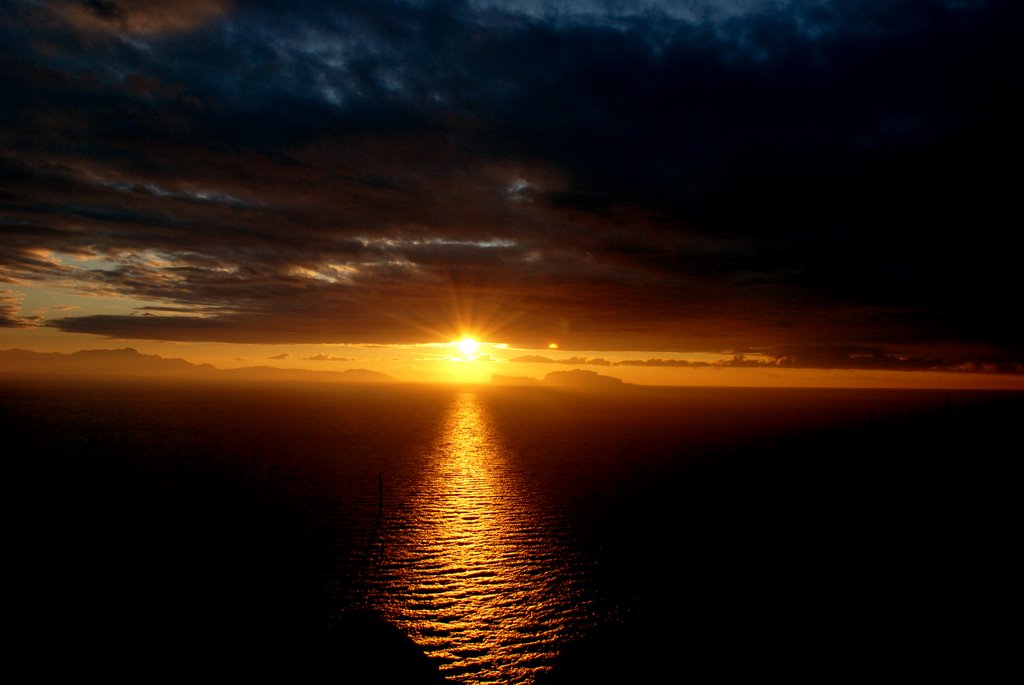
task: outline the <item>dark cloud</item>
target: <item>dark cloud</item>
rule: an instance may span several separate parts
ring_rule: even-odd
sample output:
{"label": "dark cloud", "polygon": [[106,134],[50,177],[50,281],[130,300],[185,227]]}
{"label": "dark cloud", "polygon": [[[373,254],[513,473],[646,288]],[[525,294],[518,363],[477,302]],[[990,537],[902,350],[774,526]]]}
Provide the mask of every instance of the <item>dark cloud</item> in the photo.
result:
{"label": "dark cloud", "polygon": [[284,360],[290,357],[290,353],[280,353],[280,354],[269,357],[266,359],[275,360]]}
{"label": "dark cloud", "polygon": [[923,356],[907,352],[893,352],[875,348],[843,347],[781,350],[773,352],[775,366],[794,368],[849,369],[919,371],[917,370],[987,373],[1024,373],[1024,362],[1017,356],[1011,357],[985,350],[979,352],[989,355],[983,359],[964,355],[979,354],[978,350],[966,350],[954,355],[938,356]]}
{"label": "dark cloud", "polygon": [[356,359],[325,354],[317,354],[303,359],[310,361],[323,361],[346,362],[357,361]]}
{"label": "dark cloud", "polygon": [[1024,363],[1011,360],[998,361],[957,358],[930,358],[890,353],[878,348],[866,348],[851,346],[762,350],[755,356],[736,354],[726,359],[710,361],[668,358],[629,359],[612,362],[604,359],[575,357],[556,359],[538,355],[521,355],[507,359],[507,362],[640,367],[717,369],[728,368],[761,368],[844,369],[903,371],[930,371],[1024,373]]}
{"label": "dark cloud", "polygon": [[626,366],[659,367],[707,367],[714,366],[710,362],[694,361],[683,359],[674,359],[652,358],[644,360],[625,360],[618,362],[619,365]]}
{"label": "dark cloud", "polygon": [[38,317],[23,317],[21,314],[21,303],[22,297],[17,293],[8,289],[0,289],[0,327],[17,328],[23,328],[32,326],[38,324]]}
{"label": "dark cloud", "polygon": [[556,359],[538,355],[519,355],[506,360],[510,362],[527,363],[548,363],[572,365],[583,365],[610,366],[614,363],[602,358],[588,358],[575,356],[567,358],[562,358]]}
{"label": "dark cloud", "polygon": [[[1012,315],[1021,235],[1005,223],[1016,212],[1013,167],[1021,157],[1019,2],[733,2],[356,1],[337,6],[310,2],[68,2],[15,2],[0,20],[0,88],[5,94],[0,123],[0,278],[154,301],[139,317],[83,313],[50,322],[58,329],[118,337],[249,342],[428,342],[468,321],[510,343],[567,349],[730,351],[744,349],[870,347],[881,351],[851,364],[970,359],[965,350],[986,349],[996,364],[1024,358],[1024,342]],[[778,363],[818,364],[793,352]]]}
{"label": "dark cloud", "polygon": [[164,33],[192,30],[224,14],[231,6],[230,0],[58,0],[50,4],[50,9],[56,18],[78,31],[89,33],[125,33],[145,36]]}

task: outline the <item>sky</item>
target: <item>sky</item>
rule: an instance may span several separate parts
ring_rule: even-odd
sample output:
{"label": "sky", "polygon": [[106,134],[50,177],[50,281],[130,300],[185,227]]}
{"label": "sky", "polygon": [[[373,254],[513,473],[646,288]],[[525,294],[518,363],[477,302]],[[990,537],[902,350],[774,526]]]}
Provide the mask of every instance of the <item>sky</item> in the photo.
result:
{"label": "sky", "polygon": [[[664,383],[990,385],[1024,386],[1024,336],[1021,332],[1019,199],[1024,5],[1014,0],[673,0],[356,0],[332,3],[303,0],[3,0],[0,33],[0,347],[49,351],[125,347],[227,367],[254,363],[309,368],[376,368],[407,380],[486,380],[492,373],[533,376],[576,366],[640,382]],[[469,337],[487,343],[469,353],[450,343]]]}

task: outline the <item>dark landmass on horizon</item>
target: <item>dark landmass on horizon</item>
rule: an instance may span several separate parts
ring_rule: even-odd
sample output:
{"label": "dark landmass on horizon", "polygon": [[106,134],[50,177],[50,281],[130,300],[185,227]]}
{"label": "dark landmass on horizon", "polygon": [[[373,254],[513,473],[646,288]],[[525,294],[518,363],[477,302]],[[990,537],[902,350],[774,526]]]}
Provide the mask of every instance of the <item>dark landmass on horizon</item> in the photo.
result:
{"label": "dark landmass on horizon", "polygon": [[[400,383],[404,381],[384,373],[362,368],[339,371],[261,366],[221,369],[207,363],[198,364],[179,358],[166,358],[156,354],[144,354],[131,347],[116,349],[83,350],[72,353],[38,352],[22,349],[0,350],[0,374],[35,376],[46,376],[138,378],[216,381],[283,381],[337,383]],[[611,363],[603,359],[574,357],[556,361],[546,357],[515,357],[505,360],[510,363],[539,360],[543,363],[594,365],[602,367],[661,366],[688,367],[711,370],[722,368],[753,368],[768,371],[773,368],[824,370],[856,370],[853,366],[821,364],[804,367],[796,365],[780,365],[743,359],[741,355],[734,359],[718,363],[692,362],[670,359],[630,360]],[[600,374],[592,370],[576,368],[571,370],[550,372],[541,379],[533,377],[492,374],[488,384],[504,386],[535,386],[608,390],[651,386],[626,382],[619,378]],[[998,369],[987,369],[960,367],[943,369],[916,367],[913,371],[948,371],[955,375],[966,372],[1016,374],[1016,370],[1005,367]],[[352,359],[324,355],[308,358],[313,361],[357,361]],[[877,370],[891,371],[896,369],[873,367]]]}
{"label": "dark landmass on horizon", "polygon": [[175,378],[205,380],[303,381],[365,383],[390,383],[398,380],[386,374],[365,369],[350,369],[343,371],[324,371],[301,369],[284,369],[266,366],[258,366],[229,369],[219,369],[209,364],[194,364],[182,359],[143,354],[131,347],[113,350],[88,350],[67,354],[55,352],[41,353],[17,349],[0,351],[0,373],[14,374]]}
{"label": "dark landmass on horizon", "polygon": [[617,389],[637,386],[625,382],[618,378],[599,374],[591,370],[573,369],[572,370],[551,372],[545,375],[543,380],[527,377],[497,375],[492,375],[490,381],[491,385],[508,386],[538,386],[572,388],[605,389]]}

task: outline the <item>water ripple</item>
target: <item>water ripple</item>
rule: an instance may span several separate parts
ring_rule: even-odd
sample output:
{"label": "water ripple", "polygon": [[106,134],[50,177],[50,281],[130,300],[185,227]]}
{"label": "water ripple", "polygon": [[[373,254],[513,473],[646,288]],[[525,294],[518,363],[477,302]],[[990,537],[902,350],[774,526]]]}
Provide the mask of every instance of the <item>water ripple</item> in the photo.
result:
{"label": "water ripple", "polygon": [[452,680],[469,683],[526,683],[551,664],[564,631],[584,610],[577,581],[557,540],[558,523],[520,471],[516,453],[503,444],[475,393],[456,395],[437,439],[423,459],[422,473],[400,484],[407,492],[398,500],[405,504],[388,516],[381,539],[387,553],[377,576],[373,598],[383,612],[437,660],[444,674]]}

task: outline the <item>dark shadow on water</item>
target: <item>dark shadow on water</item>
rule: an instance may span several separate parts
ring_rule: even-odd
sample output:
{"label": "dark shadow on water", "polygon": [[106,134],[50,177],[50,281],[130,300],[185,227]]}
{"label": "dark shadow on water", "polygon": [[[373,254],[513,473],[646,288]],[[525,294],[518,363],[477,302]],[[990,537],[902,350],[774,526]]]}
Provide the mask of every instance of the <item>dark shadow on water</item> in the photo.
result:
{"label": "dark shadow on water", "polygon": [[[323,593],[312,548],[296,518],[270,504],[219,488],[216,500],[181,502],[184,487],[177,485],[173,504],[165,501],[166,490],[146,492],[138,483],[132,484],[133,497],[121,493],[114,498],[97,483],[90,483],[90,502],[78,502],[70,493],[62,493],[60,512],[80,511],[79,520],[44,527],[49,534],[24,547],[33,558],[19,560],[15,593],[19,610],[9,616],[20,655],[46,665],[47,674],[77,676],[88,674],[124,681],[157,677],[192,677],[201,672],[233,678],[274,676],[291,681],[330,675],[381,682],[443,683],[438,669],[417,645],[373,611],[341,608]],[[105,505],[92,501],[92,497],[106,498]]]}
{"label": "dark shadow on water", "polygon": [[198,672],[210,672],[233,678],[270,675],[291,681],[323,676],[362,677],[380,682],[445,683],[434,663],[404,634],[369,610],[345,607],[325,593],[317,548],[298,514],[282,503],[225,483],[160,481],[122,475],[117,483],[79,477],[74,485],[50,483],[50,511],[32,511],[32,538],[20,546],[26,556],[14,561],[18,610],[8,617],[18,634],[19,652],[30,661],[47,664],[46,671],[55,675],[93,674],[116,680],[171,676],[191,677]]}
{"label": "dark shadow on water", "polygon": [[842,430],[815,431],[717,456],[713,461],[674,473],[661,473],[650,486],[630,493],[596,525],[605,545],[605,591],[616,598],[620,613],[564,647],[554,668],[536,681],[542,685],[600,682],[654,682],[686,677],[721,679],[776,676],[807,681],[854,677],[942,675],[967,679],[998,675],[1016,652],[1011,626],[1021,607],[1020,565],[1013,550],[1019,537],[1021,469],[1016,437],[1024,407],[1018,395],[985,402],[947,408],[889,422],[874,421]]}
{"label": "dark shadow on water", "polygon": [[[329,583],[339,561],[334,546],[357,548],[372,528],[377,482],[368,485],[369,516],[360,516],[352,532],[326,527],[317,504],[289,489],[286,462],[266,472],[270,460],[229,453],[238,443],[222,440],[190,418],[194,436],[167,429],[159,417],[134,426],[108,419],[128,412],[100,408],[90,395],[85,418],[24,412],[19,423],[13,411],[0,412],[0,427],[11,442],[25,448],[5,462],[8,487],[7,590],[6,628],[14,634],[7,644],[19,662],[57,678],[93,676],[116,682],[143,682],[170,677],[193,680],[201,674],[229,679],[270,677],[286,682],[328,678],[366,682],[444,683],[437,666],[405,634],[365,607],[346,605],[345,591]],[[53,404],[62,413],[79,406],[68,400]],[[99,393],[97,400],[110,401],[117,388]],[[178,439],[188,450],[171,448]],[[328,501],[339,496],[328,490]]]}

